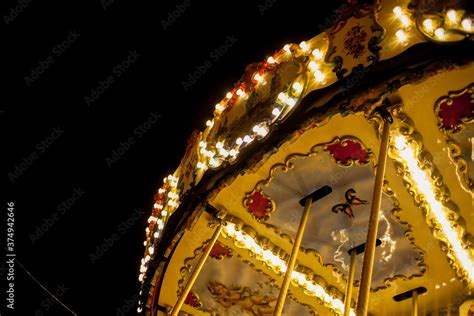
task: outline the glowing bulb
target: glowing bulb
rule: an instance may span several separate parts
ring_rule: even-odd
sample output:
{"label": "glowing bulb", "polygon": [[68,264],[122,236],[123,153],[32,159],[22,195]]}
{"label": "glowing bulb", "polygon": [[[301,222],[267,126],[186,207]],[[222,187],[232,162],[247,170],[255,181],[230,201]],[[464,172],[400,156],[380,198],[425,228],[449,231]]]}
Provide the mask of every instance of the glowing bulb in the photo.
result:
{"label": "glowing bulb", "polygon": [[223,148],[223,143],[221,142],[217,142],[215,147],[219,149]]}
{"label": "glowing bulb", "polygon": [[426,19],[423,21],[423,25],[427,31],[432,32],[434,28],[433,25],[433,20],[431,19]]}
{"label": "glowing bulb", "polygon": [[241,145],[243,142],[242,137],[241,139],[240,137],[236,139],[236,143],[237,145]]}
{"label": "glowing bulb", "polygon": [[446,15],[449,21],[453,24],[455,24],[457,21],[457,14],[455,10],[451,9],[447,11]]}
{"label": "glowing bulb", "polygon": [[236,92],[237,95],[241,97],[245,96],[245,92],[241,89],[239,88]]}
{"label": "glowing bulb", "polygon": [[214,123],[213,120],[209,120],[206,122],[206,126],[211,127],[212,127]]}
{"label": "glowing bulb", "polygon": [[462,20],[461,24],[464,29],[469,32],[473,31],[472,30],[472,20],[470,18],[466,18]]}
{"label": "glowing bulb", "polygon": [[319,60],[322,59],[323,55],[323,54],[319,49],[315,49],[312,51],[312,55],[313,55],[315,59]]}
{"label": "glowing bulb", "polygon": [[287,106],[288,105],[291,107],[293,107],[296,103],[295,99],[293,98],[288,98],[287,102]]}
{"label": "glowing bulb", "polygon": [[148,234],[150,231],[149,227],[146,227],[145,232]]}
{"label": "glowing bulb", "polygon": [[159,194],[162,194],[166,191],[162,188],[160,188],[158,191]]}
{"label": "glowing bulb", "polygon": [[237,156],[238,152],[237,150],[233,149],[229,151],[229,155],[235,158]]}
{"label": "glowing bulb", "polygon": [[319,64],[315,63],[317,62],[311,61],[308,65],[308,66],[310,69],[310,70],[314,71],[318,69],[319,69]]}
{"label": "glowing bulb", "polygon": [[291,53],[290,45],[289,44],[285,44],[283,48],[285,52],[290,53]]}
{"label": "glowing bulb", "polygon": [[261,75],[258,73],[256,73],[253,78],[254,78],[255,81],[264,85],[266,84],[266,82],[262,75]]}
{"label": "glowing bulb", "polygon": [[282,113],[281,112],[278,108],[274,108],[272,111],[272,113],[274,116],[278,116]]}
{"label": "glowing bulb", "polygon": [[410,22],[410,18],[407,15],[403,14],[399,17],[401,23],[404,27],[408,27],[409,26],[411,21]]}
{"label": "glowing bulb", "polygon": [[445,39],[445,30],[443,28],[440,28],[436,29],[434,33],[438,38],[442,40]]}
{"label": "glowing bulb", "polygon": [[204,141],[200,141],[199,146],[199,147],[204,148],[206,148],[206,143]]}
{"label": "glowing bulb", "polygon": [[215,106],[215,110],[219,112],[221,112],[225,109],[224,106],[219,103],[218,102]]}
{"label": "glowing bulb", "polygon": [[406,43],[407,41],[407,37],[406,33],[402,30],[398,30],[395,34],[400,43]]}
{"label": "glowing bulb", "polygon": [[286,103],[288,99],[288,95],[286,93],[282,92],[278,95],[277,99],[284,104],[286,104]]}
{"label": "glowing bulb", "polygon": [[267,63],[271,64],[275,63],[275,59],[271,56],[267,58]]}
{"label": "glowing bulb", "polygon": [[310,47],[308,43],[304,41],[303,41],[299,44],[300,48],[305,52],[308,52],[310,49]]}
{"label": "glowing bulb", "polygon": [[167,211],[163,210],[161,213],[162,218],[163,217],[166,217],[167,215]]}
{"label": "glowing bulb", "polygon": [[249,135],[246,135],[243,140],[244,142],[249,143],[253,140]]}
{"label": "glowing bulb", "polygon": [[145,247],[147,245],[147,241],[144,241],[143,244]]}
{"label": "glowing bulb", "polygon": [[302,84],[298,82],[294,82],[292,86],[293,90],[297,93],[295,94],[300,94],[302,92],[303,88]]}
{"label": "glowing bulb", "polygon": [[141,313],[142,311],[142,307],[138,307],[137,310],[138,313]]}
{"label": "glowing bulb", "polygon": [[314,72],[314,76],[317,82],[321,83],[324,82],[325,78],[324,74],[319,70],[317,70]]}
{"label": "glowing bulb", "polygon": [[227,99],[231,99],[233,97],[233,93],[231,92],[227,92],[226,97]]}
{"label": "glowing bulb", "polygon": [[149,253],[149,254],[153,255],[154,251],[154,247],[149,247],[148,251]]}
{"label": "glowing bulb", "polygon": [[402,8],[400,6],[396,6],[393,10],[393,13],[398,17],[400,17],[403,13]]}

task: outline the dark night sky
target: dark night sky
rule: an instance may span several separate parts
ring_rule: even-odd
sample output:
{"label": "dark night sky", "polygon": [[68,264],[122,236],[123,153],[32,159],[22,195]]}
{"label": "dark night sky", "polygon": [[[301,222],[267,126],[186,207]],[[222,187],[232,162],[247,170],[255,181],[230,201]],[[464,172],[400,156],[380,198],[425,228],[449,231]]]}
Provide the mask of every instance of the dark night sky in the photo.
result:
{"label": "dark night sky", "polygon": [[[192,0],[135,2],[118,0],[66,1],[2,1],[2,67],[3,85],[0,112],[3,178],[9,190],[2,190],[2,240],[6,239],[6,201],[15,201],[15,254],[24,266],[78,315],[133,315],[136,307],[126,314],[127,304],[138,291],[138,270],[143,250],[144,230],[155,192],[162,183],[161,179],[176,168],[185,149],[187,138],[194,129],[203,129],[206,120],[211,117],[214,106],[241,76],[247,64],[262,60],[288,42],[298,43],[315,35],[342,1],[326,1],[326,8],[318,1],[283,1],[259,1],[227,1],[199,3]],[[59,304],[50,302],[47,295],[17,265],[15,275],[16,313],[7,313],[5,300],[6,274],[1,272],[2,300],[0,309],[8,315],[69,315]],[[186,90],[183,85],[189,75],[205,65],[209,61],[199,80]],[[237,39],[217,58],[212,52],[225,44],[228,37]],[[173,10],[179,12],[176,5],[185,6],[174,22],[162,24]],[[101,255],[91,258],[99,246],[109,248]],[[92,95],[107,79],[111,81],[103,91]],[[114,150],[123,152],[115,161]],[[3,254],[0,267],[4,267],[5,258]]]}

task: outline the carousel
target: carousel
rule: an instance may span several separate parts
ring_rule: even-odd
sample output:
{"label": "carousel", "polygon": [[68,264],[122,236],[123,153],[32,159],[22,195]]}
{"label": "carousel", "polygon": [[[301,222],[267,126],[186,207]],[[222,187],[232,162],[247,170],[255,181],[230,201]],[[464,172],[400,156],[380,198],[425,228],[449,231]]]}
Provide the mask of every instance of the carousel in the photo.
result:
{"label": "carousel", "polygon": [[146,231],[145,249],[139,272],[141,286],[138,315],[474,315],[474,212],[473,208],[474,148],[473,110],[474,106],[474,3],[469,0],[440,1],[428,0],[378,0],[371,4],[350,1],[336,11],[337,20],[330,28],[303,42],[287,44],[262,61],[248,65],[242,77],[214,107],[213,114],[202,131],[196,131],[190,136],[186,152],[175,172],[167,177],[157,193]]}

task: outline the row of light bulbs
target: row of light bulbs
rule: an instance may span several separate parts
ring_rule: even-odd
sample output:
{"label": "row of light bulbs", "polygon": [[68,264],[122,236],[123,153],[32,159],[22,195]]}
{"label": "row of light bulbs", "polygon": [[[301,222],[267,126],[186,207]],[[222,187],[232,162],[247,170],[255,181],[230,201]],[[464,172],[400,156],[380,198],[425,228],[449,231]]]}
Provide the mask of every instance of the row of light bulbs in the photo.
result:
{"label": "row of light bulbs", "polygon": [[[237,247],[243,248],[248,250],[260,261],[264,263],[272,269],[277,274],[284,275],[287,269],[287,265],[285,261],[268,249],[265,249],[260,246],[253,237],[237,228],[235,224],[228,221],[223,228],[223,233],[224,237],[232,239]],[[295,286],[301,287],[307,295],[313,296],[321,300],[324,305],[334,311],[338,314],[342,315],[344,311],[344,304],[342,300],[327,293],[323,287],[305,274],[297,271],[292,271],[291,278]],[[350,313],[351,316],[355,316],[355,312],[351,308]]]}
{"label": "row of light bulbs", "polygon": [[397,157],[402,160],[407,167],[407,171],[419,194],[423,194],[427,206],[430,210],[427,215],[434,222],[441,227],[441,231],[448,241],[451,249],[460,265],[466,274],[471,286],[474,286],[474,259],[471,252],[463,246],[459,238],[460,234],[457,228],[452,226],[449,220],[451,211],[443,205],[441,199],[437,196],[435,187],[432,182],[429,172],[419,167],[417,158],[419,153],[409,141],[403,135],[396,135],[394,138],[392,153]]}
{"label": "row of light bulbs", "polygon": [[[250,134],[239,137],[235,140],[235,144],[231,144],[226,149],[223,142],[219,141],[213,146],[202,140],[199,145],[201,157],[197,163],[196,168],[206,171],[209,167],[214,168],[219,167],[224,161],[232,161],[236,159],[241,149],[251,143],[256,139],[265,137],[269,131],[269,126],[279,118],[284,113],[295,106],[304,88],[302,83],[298,80],[293,83],[289,92],[281,92],[278,96],[274,107],[271,112],[273,117],[267,120],[254,125]],[[314,79],[317,83],[321,84],[325,83],[326,78],[325,74],[321,71],[321,62],[323,58],[323,52],[319,49],[311,49],[311,45],[304,41],[297,45],[291,44],[286,44],[281,51],[267,58],[264,64],[264,68],[269,65],[274,65],[280,63],[293,54],[311,55],[307,67],[313,74]],[[239,88],[233,91],[228,92],[223,100],[215,105],[215,118],[206,122],[206,125],[209,130],[214,126],[214,120],[219,117],[226,108],[229,102],[234,99],[234,94],[245,100],[249,97],[247,93],[243,88]],[[252,76],[254,87],[258,88],[259,85],[264,85],[267,83],[265,71],[258,71]]]}
{"label": "row of light bulbs", "polygon": [[[145,250],[145,255],[141,260],[140,271],[138,279],[141,284],[143,284],[145,280],[145,275],[148,269],[149,263],[155,252],[155,247],[159,241],[160,238],[169,214],[171,214],[179,205],[179,195],[177,192],[178,178],[172,175],[170,175],[163,179],[164,184],[158,191],[158,195],[153,207],[152,215],[148,219],[149,226],[145,228],[146,238],[144,242]],[[137,312],[140,313],[143,309],[141,301],[138,301],[138,305]],[[140,297],[142,294],[143,288],[140,292]]]}
{"label": "row of light bulbs", "polygon": [[[427,34],[437,40],[445,41],[447,33],[443,25],[447,25],[448,27],[459,28],[468,33],[472,33],[474,30],[472,24],[472,19],[469,17],[462,17],[463,12],[452,9],[448,9],[442,21],[430,18],[426,18],[422,23],[422,27]],[[402,29],[397,30],[395,34],[400,43],[405,46],[408,44],[408,38],[407,31],[411,30],[412,22],[411,18],[401,6],[397,6],[393,9],[393,13],[399,21],[402,27]]]}

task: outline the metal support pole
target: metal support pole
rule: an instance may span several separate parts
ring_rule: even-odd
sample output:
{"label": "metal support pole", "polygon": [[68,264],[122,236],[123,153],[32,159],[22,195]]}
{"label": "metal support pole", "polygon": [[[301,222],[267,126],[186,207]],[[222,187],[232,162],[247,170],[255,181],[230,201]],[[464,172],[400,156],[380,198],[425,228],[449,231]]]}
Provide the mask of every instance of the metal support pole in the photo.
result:
{"label": "metal support pole", "polygon": [[301,218],[298,229],[295,239],[293,247],[284,278],[274,312],[274,315],[279,316],[281,315],[287,294],[291,279],[291,275],[295,266],[297,257],[300,247],[305,228],[308,218],[309,214],[312,204],[312,197],[307,197],[305,201],[305,205],[302,217]]}
{"label": "metal support pole", "polygon": [[191,274],[187,282],[185,287],[182,292],[170,315],[177,316],[190,291],[200,272],[202,268],[221,232],[223,225],[219,224],[213,235],[211,239],[208,243],[204,251]]}
{"label": "metal support pole", "polygon": [[390,124],[391,118],[387,112],[388,118],[383,117],[383,129],[382,134],[375,180],[371,211],[369,221],[368,231],[363,263],[360,288],[359,291],[357,311],[357,316],[366,316],[368,311],[369,294],[370,290],[373,267],[379,219],[379,213],[382,199],[383,183],[386,166],[387,154],[388,152]]}
{"label": "metal support pole", "polygon": [[351,251],[350,256],[351,254],[350,261],[350,267],[347,285],[346,286],[345,301],[344,316],[346,316],[350,315],[350,307],[352,294],[354,278],[355,271],[356,255],[357,254],[355,249]]}
{"label": "metal support pole", "polygon": [[418,293],[415,289],[415,291],[413,291],[412,300],[412,316],[418,316]]}

